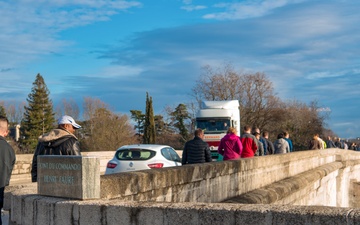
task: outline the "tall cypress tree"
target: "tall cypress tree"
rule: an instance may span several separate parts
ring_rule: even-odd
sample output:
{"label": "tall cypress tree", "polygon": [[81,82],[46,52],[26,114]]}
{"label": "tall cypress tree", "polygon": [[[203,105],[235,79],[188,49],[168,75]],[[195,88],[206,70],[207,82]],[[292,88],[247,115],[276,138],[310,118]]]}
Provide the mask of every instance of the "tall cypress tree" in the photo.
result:
{"label": "tall cypress tree", "polygon": [[153,109],[152,102],[152,97],[149,97],[148,92],[146,95],[146,110],[145,117],[144,130],[143,143],[146,144],[154,144],[156,140],[155,125]]}
{"label": "tall cypress tree", "polygon": [[22,137],[21,142],[24,150],[31,153],[35,150],[39,136],[45,133],[50,131],[54,126],[55,121],[54,117],[52,101],[49,98],[49,91],[42,76],[38,73],[33,84],[32,90],[27,99],[28,105],[23,108],[25,108],[24,117],[21,124]]}

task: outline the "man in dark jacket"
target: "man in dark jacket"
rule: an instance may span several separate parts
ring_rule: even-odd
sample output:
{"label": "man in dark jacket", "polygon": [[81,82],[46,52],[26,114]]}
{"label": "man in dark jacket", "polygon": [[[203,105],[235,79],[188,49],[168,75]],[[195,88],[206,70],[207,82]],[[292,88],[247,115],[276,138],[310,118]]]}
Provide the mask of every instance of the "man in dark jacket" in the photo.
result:
{"label": "man in dark jacket", "polygon": [[51,131],[39,137],[38,144],[35,151],[33,158],[31,174],[32,176],[32,182],[37,182],[37,156],[40,155],[81,155],[80,148],[80,144],[77,138],[74,134],[76,129],[82,128],[81,126],[75,122],[75,120],[71,117],[66,115],[61,117],[58,121],[58,128]]}
{"label": "man in dark jacket", "polygon": [[266,140],[267,144],[267,149],[264,151],[266,151],[266,155],[274,154],[275,150],[273,143],[269,140],[269,133],[268,131],[264,131],[262,136],[264,136],[262,137]]}
{"label": "man in dark jacket", "polygon": [[207,143],[202,140],[202,139],[204,135],[203,130],[199,128],[195,130],[194,134],[195,138],[191,140],[185,143],[185,144],[182,156],[182,165],[189,164],[202,163],[207,162],[211,162],[211,155],[209,147]]}
{"label": "man in dark jacket", "polygon": [[336,148],[336,146],[334,142],[332,140],[331,136],[328,136],[327,139],[326,144],[326,148]]}
{"label": "man in dark jacket", "polygon": [[[8,127],[8,121],[6,117],[0,116],[0,211],[2,210],[4,202],[4,194],[5,186],[8,186],[10,181],[11,174],[15,163],[16,157],[13,149],[5,139],[9,132]],[[0,225],[2,224],[2,221],[0,216]]]}

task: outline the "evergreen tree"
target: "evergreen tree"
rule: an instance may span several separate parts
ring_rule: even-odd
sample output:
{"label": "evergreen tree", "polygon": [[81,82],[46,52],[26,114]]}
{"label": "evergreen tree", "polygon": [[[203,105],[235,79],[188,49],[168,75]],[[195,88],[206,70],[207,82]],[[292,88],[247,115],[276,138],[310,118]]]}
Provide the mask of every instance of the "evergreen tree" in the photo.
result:
{"label": "evergreen tree", "polygon": [[143,143],[146,144],[154,144],[156,139],[155,129],[155,125],[153,109],[152,102],[152,97],[149,97],[148,93],[147,92],[146,99],[146,110],[145,117],[144,130]]}
{"label": "evergreen tree", "polygon": [[145,116],[142,112],[141,110],[130,110],[131,115],[131,119],[133,119],[136,123],[137,124],[133,127],[137,130],[137,135],[142,135],[144,132],[144,128]]}
{"label": "evergreen tree", "polygon": [[23,147],[26,152],[34,152],[36,147],[39,136],[45,133],[50,131],[54,126],[55,121],[54,117],[52,101],[49,98],[49,91],[42,76],[38,73],[33,84],[32,90],[27,99],[28,105],[24,107],[25,111],[24,113],[24,117],[21,124],[22,136],[21,142]]}
{"label": "evergreen tree", "polygon": [[187,128],[186,121],[191,119],[191,117],[188,112],[185,104],[180,104],[176,107],[175,111],[170,113],[171,119],[173,123],[173,126],[178,129],[181,136],[181,142],[184,143],[189,139],[189,133]]}

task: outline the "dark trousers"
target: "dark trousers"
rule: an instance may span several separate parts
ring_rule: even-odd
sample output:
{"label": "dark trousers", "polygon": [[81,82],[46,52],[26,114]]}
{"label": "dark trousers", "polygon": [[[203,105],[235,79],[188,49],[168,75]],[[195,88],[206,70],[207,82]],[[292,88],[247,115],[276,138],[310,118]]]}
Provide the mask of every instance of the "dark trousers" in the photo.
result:
{"label": "dark trousers", "polygon": [[[0,190],[0,214],[2,209],[3,208],[4,198],[4,191],[5,187],[1,187]],[[2,225],[2,220],[0,215],[0,225]]]}

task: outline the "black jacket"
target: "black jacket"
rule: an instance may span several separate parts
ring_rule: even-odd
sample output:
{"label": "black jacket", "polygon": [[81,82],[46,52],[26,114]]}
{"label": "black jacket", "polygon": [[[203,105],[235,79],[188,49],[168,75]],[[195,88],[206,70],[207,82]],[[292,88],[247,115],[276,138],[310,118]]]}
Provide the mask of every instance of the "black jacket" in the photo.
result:
{"label": "black jacket", "polygon": [[0,136],[0,188],[2,188],[9,185],[10,179],[15,162],[16,158],[16,156],[13,149],[8,143],[5,139],[4,137]]}
{"label": "black jacket", "polygon": [[41,136],[40,138],[33,157],[31,174],[32,176],[32,182],[37,182],[37,156],[40,155],[81,155],[80,150],[80,144],[77,138],[72,134],[65,130],[61,129],[55,129],[50,132]]}
{"label": "black jacket", "polygon": [[211,155],[208,144],[205,142],[199,137],[195,137],[194,139],[187,142],[185,144],[182,156],[182,165],[209,162],[212,162]]}
{"label": "black jacket", "polygon": [[266,155],[274,154],[275,150],[274,146],[272,142],[265,138],[266,142],[267,142],[267,146]]}

